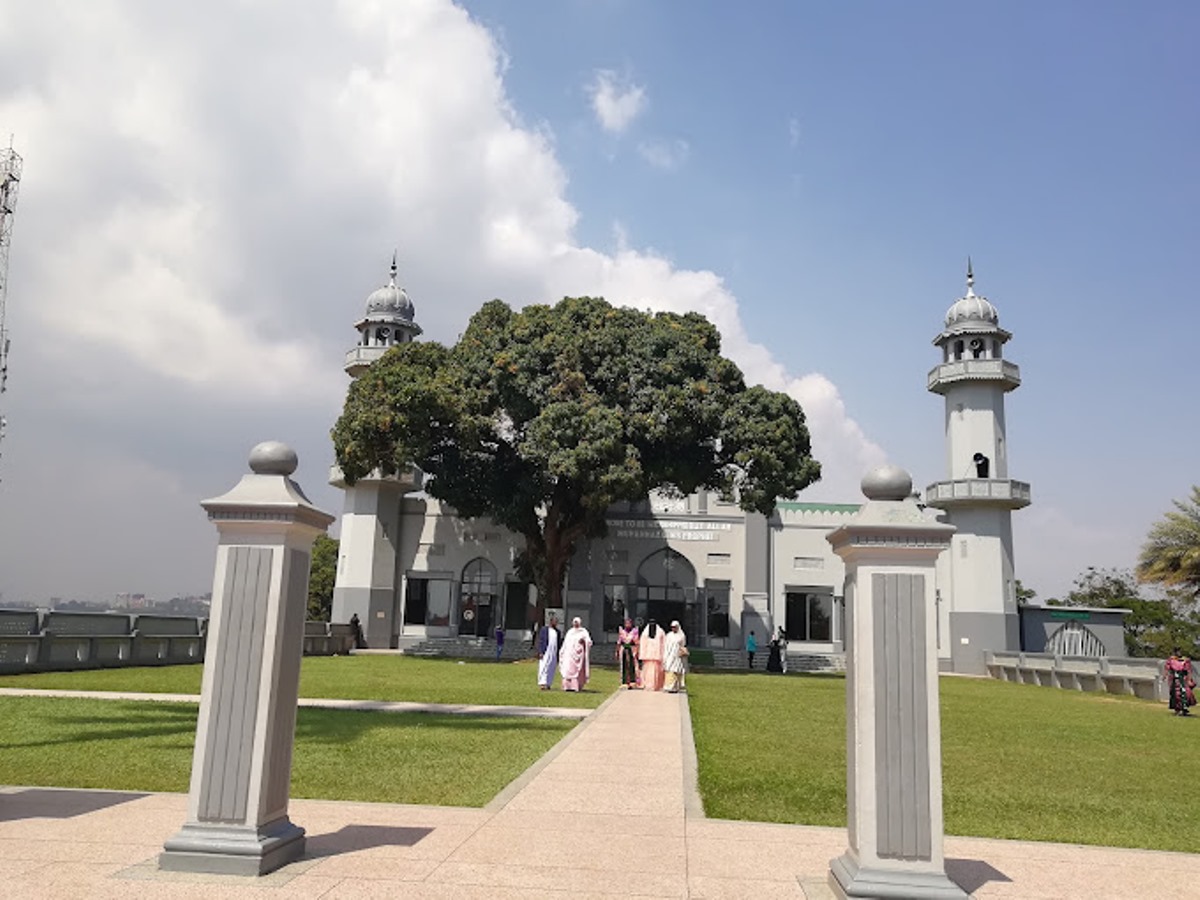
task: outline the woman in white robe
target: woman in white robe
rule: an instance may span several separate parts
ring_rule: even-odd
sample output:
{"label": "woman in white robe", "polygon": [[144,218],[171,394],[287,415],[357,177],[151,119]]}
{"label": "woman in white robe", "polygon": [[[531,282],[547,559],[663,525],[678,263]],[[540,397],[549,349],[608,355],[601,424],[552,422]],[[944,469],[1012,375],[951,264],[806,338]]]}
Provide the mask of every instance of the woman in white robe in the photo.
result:
{"label": "woman in white robe", "polygon": [[678,621],[672,621],[669,631],[666,636],[663,660],[663,667],[666,673],[667,693],[678,693],[683,685],[683,679],[686,666],[686,657],[688,653],[686,643],[686,637]]}
{"label": "woman in white robe", "polygon": [[590,675],[590,652],[593,642],[588,630],[582,627],[581,618],[577,617],[572,620],[572,626],[565,634],[560,662],[560,668],[563,690],[578,692],[586,685]]}

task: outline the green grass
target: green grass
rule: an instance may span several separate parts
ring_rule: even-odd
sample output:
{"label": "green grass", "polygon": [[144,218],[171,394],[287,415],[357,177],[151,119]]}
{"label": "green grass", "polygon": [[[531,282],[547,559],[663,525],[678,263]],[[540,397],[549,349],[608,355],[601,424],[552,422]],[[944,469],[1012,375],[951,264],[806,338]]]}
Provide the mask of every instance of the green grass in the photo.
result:
{"label": "green grass", "polygon": [[[1200,777],[1196,777],[1195,749],[1200,738],[1200,717],[1185,720],[1170,715],[1163,704],[1097,694],[1085,694],[977,679],[941,678],[945,828],[950,834],[1119,846],[1194,852],[1200,845]],[[707,814],[711,817],[845,826],[845,681],[836,677],[767,678],[749,675],[693,673],[688,682],[702,793]]]}
{"label": "green grass", "polygon": [[[595,708],[619,686],[619,676],[614,668],[592,668],[592,680],[585,692],[540,691],[536,684],[536,660],[513,663],[473,662],[393,656],[351,656],[347,657],[305,657],[301,671],[300,696],[307,698],[333,698],[461,704],[510,705]],[[182,666],[129,668],[0,676],[0,687],[48,689],[200,694],[202,664]]]}
{"label": "green grass", "polygon": [[[544,719],[504,719],[416,714],[391,714],[300,708],[298,715],[291,790],[292,797],[481,807],[568,732],[575,723]],[[0,784],[178,792],[188,791],[197,713],[196,704],[90,701],[81,699],[0,697]]]}

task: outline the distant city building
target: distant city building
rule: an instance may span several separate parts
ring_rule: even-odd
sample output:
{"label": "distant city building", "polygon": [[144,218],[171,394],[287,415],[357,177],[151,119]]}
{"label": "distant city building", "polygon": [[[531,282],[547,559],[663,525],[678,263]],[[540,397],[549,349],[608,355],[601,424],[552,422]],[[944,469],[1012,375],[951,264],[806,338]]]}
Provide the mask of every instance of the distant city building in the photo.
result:
{"label": "distant city building", "polygon": [[[816,503],[782,499],[770,517],[749,513],[711,493],[679,498],[653,495],[640,502],[614,505],[609,512],[607,537],[581,542],[567,572],[561,621],[578,615],[595,636],[613,641],[623,617],[681,622],[693,646],[740,650],[750,629],[763,636],[782,626],[793,651],[839,654],[844,648],[843,563],[824,538],[858,512],[859,503]],[[933,339],[943,359],[928,375],[928,390],[945,396],[946,479],[927,487],[926,502],[959,530],[937,564],[937,642],[942,667],[959,671],[982,672],[985,651],[1019,649],[1010,512],[1030,503],[1030,485],[1009,479],[1003,395],[1020,385],[1018,367],[1001,356],[1010,334],[1000,328],[996,307],[973,291],[974,275],[968,266],[967,292],[947,311],[943,330]],[[420,472],[414,469],[391,477],[370,476],[348,487],[335,466],[330,482],[346,491],[332,619],[338,623],[358,615],[371,647],[403,646],[428,637],[489,637],[498,625],[520,633],[535,624],[536,592],[516,575],[514,563],[524,539],[485,519],[462,520],[447,506],[421,494]],[[421,333],[409,295],[397,285],[394,259],[388,284],[368,296],[365,316],[355,324],[360,340],[346,356],[345,371],[355,379],[394,344],[411,341]]]}

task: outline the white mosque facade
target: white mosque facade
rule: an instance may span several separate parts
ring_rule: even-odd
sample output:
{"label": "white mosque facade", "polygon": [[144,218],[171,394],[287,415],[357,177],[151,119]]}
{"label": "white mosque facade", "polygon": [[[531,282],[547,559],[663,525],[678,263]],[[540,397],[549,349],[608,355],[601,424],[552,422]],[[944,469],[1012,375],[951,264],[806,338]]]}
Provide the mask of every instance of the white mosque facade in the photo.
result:
{"label": "white mosque facade", "polygon": [[[609,511],[607,536],[580,543],[568,570],[560,619],[579,616],[599,641],[614,637],[623,616],[681,622],[692,646],[739,651],[753,629],[762,647],[775,628],[785,629],[791,652],[840,655],[844,642],[843,565],[825,537],[856,514],[859,503],[832,504],[781,499],[771,517],[748,513],[710,493],[680,498],[653,495],[642,502],[617,504]],[[983,673],[985,651],[1019,649],[1010,513],[1029,504],[1029,484],[1009,479],[1004,410],[1005,394],[1019,385],[1019,370],[1002,355],[1010,334],[1000,328],[995,306],[974,292],[970,270],[966,294],[947,311],[944,327],[934,340],[942,360],[928,375],[928,389],[945,397],[946,477],[924,491],[929,513],[958,528],[937,566],[937,639],[942,668]],[[491,637],[498,625],[514,636],[528,634],[536,607],[536,591],[517,576],[514,562],[524,540],[485,519],[462,519],[445,505],[421,493],[419,471],[345,485],[335,467],[332,482],[346,491],[332,620],[344,622],[357,613],[371,647],[404,647],[435,637]],[[421,333],[406,291],[397,285],[394,262],[391,281],[368,298],[366,314],[356,324],[360,340],[347,355],[346,372],[356,378],[393,344],[413,340]]]}

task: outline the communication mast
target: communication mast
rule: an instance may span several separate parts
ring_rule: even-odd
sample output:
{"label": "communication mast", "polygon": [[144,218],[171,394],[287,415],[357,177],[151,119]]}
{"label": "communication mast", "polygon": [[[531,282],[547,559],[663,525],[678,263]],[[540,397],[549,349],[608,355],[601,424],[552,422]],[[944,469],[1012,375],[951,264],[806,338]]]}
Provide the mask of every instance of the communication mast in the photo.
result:
{"label": "communication mast", "polygon": [[[9,252],[13,222],[23,164],[22,158],[12,148],[10,140],[10,148],[0,150],[0,395],[6,392],[7,384],[10,341],[7,328],[6,315]],[[0,443],[4,439],[7,421],[0,406]]]}

